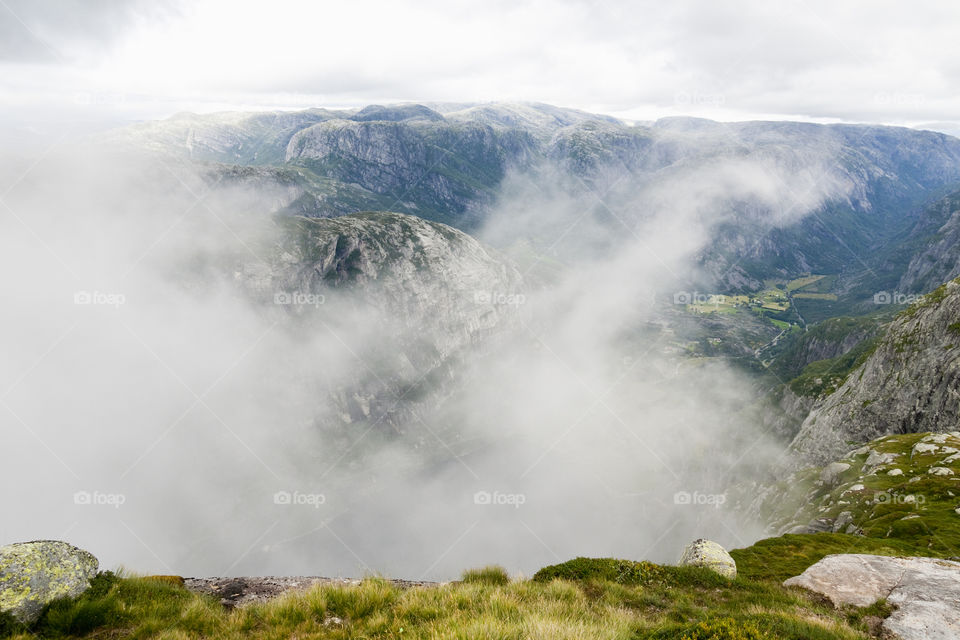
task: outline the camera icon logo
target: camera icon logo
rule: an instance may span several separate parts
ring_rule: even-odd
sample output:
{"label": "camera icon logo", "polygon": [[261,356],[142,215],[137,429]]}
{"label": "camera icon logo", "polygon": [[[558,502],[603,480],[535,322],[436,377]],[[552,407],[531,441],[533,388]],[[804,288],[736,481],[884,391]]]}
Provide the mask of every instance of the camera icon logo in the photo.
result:
{"label": "camera icon logo", "polygon": [[86,291],[76,291],[73,296],[74,304],[83,305],[87,305],[92,304],[92,296],[90,292]]}
{"label": "camera icon logo", "polygon": [[81,505],[88,505],[92,504],[92,494],[87,491],[79,491],[73,494],[73,500],[74,504]]}
{"label": "camera icon logo", "polygon": [[684,305],[693,303],[693,295],[689,292],[683,291],[674,293],[673,299],[675,304],[682,304]]}
{"label": "camera icon logo", "polygon": [[290,492],[281,490],[277,492],[273,495],[273,500],[274,504],[281,505],[290,505],[292,502],[292,495]]}
{"label": "camera icon logo", "polygon": [[891,304],[892,300],[892,295],[888,292],[882,291],[874,294],[873,298],[874,304]]}
{"label": "camera icon logo", "polygon": [[474,494],[473,498],[474,504],[481,505],[490,505],[492,502],[492,496],[490,492],[484,491],[479,491]]}
{"label": "camera icon logo", "polygon": [[678,505],[688,505],[692,503],[692,497],[690,493],[686,491],[679,491],[674,494],[674,503]]}

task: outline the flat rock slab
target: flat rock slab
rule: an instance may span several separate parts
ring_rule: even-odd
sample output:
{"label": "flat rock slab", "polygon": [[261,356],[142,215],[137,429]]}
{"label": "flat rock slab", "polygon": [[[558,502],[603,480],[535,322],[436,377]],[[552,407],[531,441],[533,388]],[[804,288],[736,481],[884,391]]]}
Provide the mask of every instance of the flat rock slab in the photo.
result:
{"label": "flat rock slab", "polygon": [[960,563],[947,560],[917,557],[890,557],[860,554],[841,554],[827,556],[797,576],[784,581],[784,586],[800,586],[825,596],[835,605],[869,606],[883,597],[898,609],[882,624],[886,631],[903,640],[955,640],[960,638]]}
{"label": "flat rock slab", "polygon": [[[269,600],[289,591],[306,591],[318,585],[347,586],[358,585],[363,581],[358,579],[305,576],[293,577],[234,577],[188,578],[184,579],[184,585],[188,590],[217,597],[224,606],[231,608]],[[393,585],[402,588],[436,585],[440,583],[419,581],[397,580],[387,580]]]}

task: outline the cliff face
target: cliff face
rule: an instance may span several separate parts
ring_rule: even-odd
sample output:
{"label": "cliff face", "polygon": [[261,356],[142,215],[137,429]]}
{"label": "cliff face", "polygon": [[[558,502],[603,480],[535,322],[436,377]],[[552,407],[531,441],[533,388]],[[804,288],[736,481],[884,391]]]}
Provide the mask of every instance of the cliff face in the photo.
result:
{"label": "cliff face", "polygon": [[960,283],[955,280],[944,285],[904,312],[890,325],[874,351],[859,368],[853,371],[839,388],[821,401],[804,421],[792,447],[807,460],[822,463],[838,456],[850,448],[850,443],[862,443],[885,435],[927,431],[940,432],[955,429],[960,414]]}
{"label": "cliff face", "polygon": [[249,262],[235,275],[250,296],[306,342],[319,335],[348,351],[352,375],[322,372],[313,383],[326,398],[322,404],[337,408],[322,426],[341,433],[345,424],[365,423],[386,431],[413,422],[410,417],[429,407],[456,385],[461,365],[517,320],[523,299],[521,276],[511,263],[469,236],[445,225],[398,213],[370,212],[329,219],[280,218],[281,238],[265,263]]}
{"label": "cliff face", "polygon": [[925,218],[940,225],[929,231],[922,226],[912,235],[921,237],[916,240],[922,247],[918,253],[914,254],[898,284],[898,291],[905,293],[924,293],[931,290],[941,283],[960,275],[960,193],[955,193],[937,202],[929,208]]}

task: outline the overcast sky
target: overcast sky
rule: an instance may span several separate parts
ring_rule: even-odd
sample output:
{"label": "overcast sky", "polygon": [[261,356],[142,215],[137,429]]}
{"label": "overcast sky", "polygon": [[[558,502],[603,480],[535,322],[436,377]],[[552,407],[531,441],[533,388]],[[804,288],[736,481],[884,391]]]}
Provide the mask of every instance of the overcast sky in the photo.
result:
{"label": "overcast sky", "polygon": [[949,131],[960,118],[960,3],[947,0],[902,2],[828,0],[639,2],[634,0],[349,0],[271,0],[267,2],[221,0],[0,0],[0,112],[7,124],[42,127],[55,122],[157,118],[181,111],[359,105],[377,102],[530,100],[644,120],[682,113],[726,120],[762,118],[876,122],[912,125],[940,122]]}

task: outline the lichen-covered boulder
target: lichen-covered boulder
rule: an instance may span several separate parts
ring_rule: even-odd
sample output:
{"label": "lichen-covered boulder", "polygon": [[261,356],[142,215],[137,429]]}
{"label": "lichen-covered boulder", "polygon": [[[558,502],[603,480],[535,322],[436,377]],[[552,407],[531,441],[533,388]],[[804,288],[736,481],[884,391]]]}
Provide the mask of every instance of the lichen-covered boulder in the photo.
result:
{"label": "lichen-covered boulder", "polygon": [[0,610],[8,613],[24,624],[30,624],[36,621],[45,605],[58,598],[78,596],[89,587],[90,581],[98,573],[99,563],[97,558],[88,552],[62,541],[33,541],[0,547]]}
{"label": "lichen-covered boulder", "polygon": [[710,540],[698,539],[685,548],[679,562],[680,566],[698,566],[708,568],[728,578],[732,579],[736,577],[737,573],[736,563],[727,551],[719,544]]}

